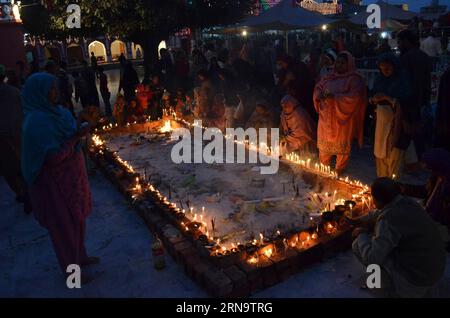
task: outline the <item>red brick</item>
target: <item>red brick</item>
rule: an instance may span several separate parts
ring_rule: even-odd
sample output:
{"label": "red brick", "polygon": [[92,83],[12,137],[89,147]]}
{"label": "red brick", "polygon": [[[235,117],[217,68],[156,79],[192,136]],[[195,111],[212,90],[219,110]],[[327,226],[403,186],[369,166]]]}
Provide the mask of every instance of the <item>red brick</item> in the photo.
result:
{"label": "red brick", "polygon": [[184,250],[189,249],[193,249],[192,243],[189,242],[185,240],[185,241],[182,242],[178,244],[174,245],[175,261],[181,264],[182,264],[182,257],[181,252]]}
{"label": "red brick", "polygon": [[339,232],[331,237],[324,238],[321,242],[324,250],[324,253],[329,254],[336,253],[348,250],[351,246],[352,242],[352,236],[351,238],[352,230],[348,229],[343,231]]}
{"label": "red brick", "polygon": [[318,243],[306,249],[296,248],[298,252],[297,262],[298,262],[299,269],[301,269],[310,265],[323,259],[324,253],[322,246],[320,243]]}
{"label": "red brick", "polygon": [[193,278],[200,286],[204,287],[205,283],[204,277],[205,273],[209,270],[215,270],[213,266],[207,262],[201,259],[198,259],[193,269],[194,273]]}
{"label": "red brick", "polygon": [[276,253],[270,257],[270,259],[274,264],[275,269],[278,276],[282,281],[286,279],[291,276],[291,269],[288,258],[287,258],[285,253]]}
{"label": "red brick", "polygon": [[280,278],[279,278],[272,261],[264,255],[261,255],[259,258],[258,267],[260,268],[262,277],[263,277],[264,286],[267,288],[272,286],[280,282]]}
{"label": "red brick", "polygon": [[260,290],[264,287],[263,277],[262,277],[260,268],[255,264],[249,264],[246,260],[245,262],[241,262],[237,265],[240,270],[242,270],[242,272],[246,274],[246,275],[250,290],[251,295],[252,294]]}
{"label": "red brick", "polygon": [[249,295],[250,291],[250,286],[248,282],[246,274],[237,267],[237,266],[234,265],[222,271],[231,279],[233,286],[233,291],[231,295],[231,297],[241,298],[242,297],[246,297]]}
{"label": "red brick", "polygon": [[210,270],[205,273],[205,279],[206,287],[207,291],[214,297],[224,297],[228,296],[232,293],[233,289],[233,285],[231,280],[223,273],[219,271],[210,271]]}
{"label": "red brick", "polygon": [[213,256],[212,259],[213,264],[220,268],[224,269],[236,264],[240,261],[240,256],[237,252],[233,254],[221,256]]}
{"label": "red brick", "polygon": [[169,243],[169,239],[172,238],[181,237],[181,233],[173,226],[169,224],[162,229],[162,233],[161,238],[165,244],[167,244]]}
{"label": "red brick", "polygon": [[162,236],[164,227],[166,227],[168,225],[168,221],[166,219],[162,218],[161,217],[161,221],[157,222],[155,225],[156,233],[160,236]]}
{"label": "red brick", "polygon": [[144,219],[147,225],[150,229],[151,231],[155,233],[156,231],[156,224],[160,223],[163,219],[162,217],[157,214],[150,212],[145,212],[144,215]]}
{"label": "red brick", "polygon": [[191,278],[194,279],[194,273],[195,273],[194,269],[197,264],[199,261],[199,260],[198,256],[192,253],[191,253],[187,255],[186,256],[184,259],[183,265],[185,273]]}
{"label": "red brick", "polygon": [[198,254],[196,252],[195,248],[191,247],[182,250],[177,253],[178,256],[181,264],[185,265],[187,259],[194,255],[198,258]]}
{"label": "red brick", "polygon": [[175,245],[182,243],[186,241],[184,237],[173,237],[169,239],[166,245],[166,248],[169,254],[173,256],[175,259]]}
{"label": "red brick", "polygon": [[285,255],[288,261],[290,269],[291,274],[293,274],[297,272],[298,270],[298,252],[293,248],[289,248],[285,250]]}

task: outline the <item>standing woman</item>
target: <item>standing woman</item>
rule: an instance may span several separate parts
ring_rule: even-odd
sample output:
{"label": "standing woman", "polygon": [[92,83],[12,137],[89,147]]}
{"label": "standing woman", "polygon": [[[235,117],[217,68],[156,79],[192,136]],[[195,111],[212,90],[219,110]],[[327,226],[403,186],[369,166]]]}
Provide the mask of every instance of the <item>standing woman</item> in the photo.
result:
{"label": "standing woman", "polygon": [[377,177],[391,177],[395,176],[400,177],[403,167],[405,154],[410,142],[404,128],[403,110],[410,104],[408,102],[411,97],[412,93],[411,85],[409,79],[406,75],[400,68],[400,60],[392,53],[386,53],[381,56],[378,62],[380,73],[376,79],[372,90],[370,102],[376,107],[376,126],[375,133],[374,154],[376,159]]}
{"label": "standing woman", "polygon": [[336,156],[336,173],[341,174],[348,164],[350,157],[352,141],[357,139],[361,148],[363,141],[363,130],[364,118],[367,105],[367,91],[364,79],[357,73],[353,56],[347,52],[343,52],[338,55],[333,72],[323,78],[316,86],[314,93],[314,106],[319,115],[318,134],[318,139],[319,157],[322,164],[329,166],[333,157]]}
{"label": "standing woman", "polygon": [[[38,73],[29,77],[22,90],[22,101],[25,115],[23,128],[22,163],[23,176],[28,183],[35,216],[39,223],[48,230],[51,239],[62,271],[66,273],[67,265],[76,264],[83,266],[98,263],[99,259],[87,256],[84,244],[85,228],[85,219],[90,214],[92,206],[90,190],[83,155],[80,144],[80,139],[88,133],[89,127],[78,128],[75,120],[69,111],[56,103],[58,99],[57,80],[53,75],[42,73]],[[82,274],[82,283],[86,283],[92,279]]]}

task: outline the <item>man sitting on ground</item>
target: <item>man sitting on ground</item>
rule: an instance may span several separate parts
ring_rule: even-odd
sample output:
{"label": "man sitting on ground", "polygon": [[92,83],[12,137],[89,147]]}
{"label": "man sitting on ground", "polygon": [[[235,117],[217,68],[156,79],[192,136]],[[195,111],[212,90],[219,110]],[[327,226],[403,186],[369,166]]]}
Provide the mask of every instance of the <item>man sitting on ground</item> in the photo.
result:
{"label": "man sitting on ground", "polygon": [[[393,292],[395,296],[404,297],[426,297],[438,283],[444,274],[446,263],[446,254],[443,240],[440,235],[436,225],[430,217],[418,203],[411,199],[401,195],[401,189],[394,180],[387,178],[378,178],[372,186],[372,194],[377,210],[362,218],[349,221],[361,227],[355,229],[353,235],[356,239],[353,244],[353,252],[360,262],[365,266],[376,264],[380,266],[389,280],[389,290]],[[374,230],[371,234],[370,225],[374,225]]]}

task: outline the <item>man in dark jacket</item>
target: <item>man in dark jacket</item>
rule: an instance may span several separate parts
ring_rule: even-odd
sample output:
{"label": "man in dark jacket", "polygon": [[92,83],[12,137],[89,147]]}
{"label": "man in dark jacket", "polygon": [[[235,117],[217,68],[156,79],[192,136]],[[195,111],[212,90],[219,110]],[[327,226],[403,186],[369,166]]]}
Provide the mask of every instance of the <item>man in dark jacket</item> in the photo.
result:
{"label": "man in dark jacket", "polygon": [[404,113],[406,127],[415,145],[418,157],[421,158],[425,150],[424,130],[431,131],[431,127],[424,127],[422,115],[430,106],[431,90],[431,61],[427,54],[420,49],[416,35],[409,30],[403,30],[397,35],[399,48],[401,52],[401,66],[406,72],[411,82],[413,95],[412,93],[407,109]]}
{"label": "man in dark jacket", "polygon": [[387,178],[381,178],[376,180],[372,186],[372,195],[376,206],[378,210],[356,221],[361,225],[375,224],[373,233],[366,227],[357,228],[354,232],[355,240],[353,244],[353,252],[363,265],[376,264],[380,266],[392,285],[394,294],[401,297],[425,297],[437,284],[445,272],[446,260],[446,254],[443,240],[435,223],[419,204],[413,200],[400,195],[400,188],[394,180]]}

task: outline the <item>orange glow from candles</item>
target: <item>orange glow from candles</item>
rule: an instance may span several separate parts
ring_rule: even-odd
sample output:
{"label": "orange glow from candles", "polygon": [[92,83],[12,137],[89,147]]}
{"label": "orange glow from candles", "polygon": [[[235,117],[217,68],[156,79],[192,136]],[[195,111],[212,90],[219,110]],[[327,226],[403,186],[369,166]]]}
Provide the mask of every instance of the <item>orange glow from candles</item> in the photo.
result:
{"label": "orange glow from candles", "polygon": [[[369,210],[372,205],[372,201],[370,197],[370,188],[362,183],[358,180],[352,180],[348,177],[338,177],[336,173],[332,171],[330,166],[312,162],[311,158],[301,158],[298,154],[292,153],[284,156],[290,162],[300,165],[302,169],[308,170],[321,176],[332,178],[359,188],[352,195],[353,200],[358,202],[359,205],[363,204],[363,212],[365,209],[365,204]],[[194,207],[185,208],[186,210],[178,208],[176,204],[171,202],[159,192],[157,188],[143,180],[144,186],[144,191],[148,190],[152,192],[154,197],[161,199],[165,205],[185,214],[187,209],[192,214],[187,217],[196,222],[199,221],[201,225],[199,230],[206,232],[206,237],[214,243],[214,235],[210,235],[207,225],[205,213],[205,207],[202,207],[202,212],[196,211],[197,212],[194,216]],[[334,192],[325,193],[325,197],[321,194],[313,194],[313,198],[325,199],[330,198],[323,204],[330,204],[329,208],[333,210],[333,205],[344,205],[345,200],[337,197],[338,190],[334,190]],[[297,246],[299,242],[309,244],[311,240],[318,240],[318,233],[313,233],[299,240],[299,238],[285,239],[285,246]],[[105,140],[95,133],[92,137],[93,148],[100,153],[111,151],[105,145]],[[119,156],[117,152],[112,152],[116,162],[120,164],[122,169],[130,173],[135,173],[133,166]],[[176,123],[172,124],[171,120],[165,120],[159,131],[165,133],[173,131]],[[139,176],[135,178],[136,184],[133,190],[133,198],[137,198],[139,193],[142,193],[143,187]],[[263,233],[260,233],[258,237],[251,242],[256,246],[264,246],[265,242]],[[339,229],[330,223],[326,223],[324,232],[330,234],[335,232]],[[119,125],[109,124],[100,129],[107,133]],[[271,247],[263,252],[268,258],[275,252]],[[260,144],[260,149],[255,151],[271,151],[266,144]],[[226,251],[228,248],[220,246],[220,239],[217,239],[217,251],[221,250]],[[189,126],[193,127],[196,126],[180,118],[178,122],[183,122]],[[258,263],[258,257],[249,259],[249,263]],[[189,232],[189,227],[182,222],[181,226]],[[246,141],[242,143],[250,147],[255,146]],[[349,205],[351,212],[355,207],[353,203]],[[231,243],[231,249],[237,249],[235,244]],[[277,229],[276,234],[281,237],[281,232]],[[394,175],[391,178],[395,179],[398,177]],[[314,221],[313,217],[309,217],[311,221]],[[225,136],[225,138],[230,138],[230,136]],[[333,199],[330,203],[331,196]],[[200,127],[205,129],[208,127]]]}
{"label": "orange glow from candles", "polygon": [[264,253],[265,256],[270,258],[273,254],[273,252],[272,248],[269,248],[265,250]]}

